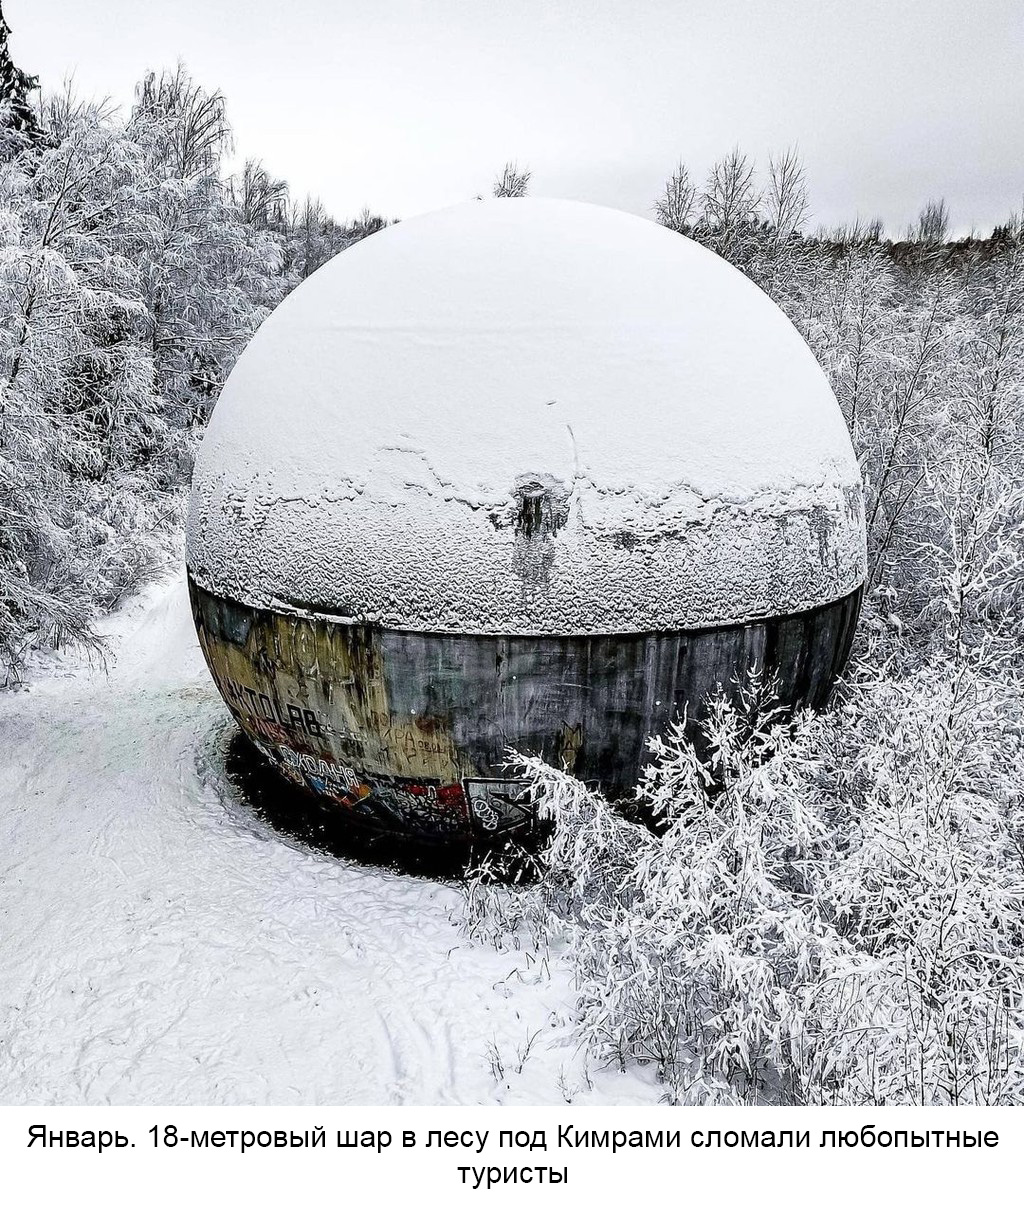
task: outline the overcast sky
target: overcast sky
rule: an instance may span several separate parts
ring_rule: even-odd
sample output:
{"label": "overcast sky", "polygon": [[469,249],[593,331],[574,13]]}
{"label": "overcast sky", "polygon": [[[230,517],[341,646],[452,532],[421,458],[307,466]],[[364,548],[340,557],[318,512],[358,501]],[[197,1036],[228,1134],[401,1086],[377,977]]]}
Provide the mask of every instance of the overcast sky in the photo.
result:
{"label": "overcast sky", "polygon": [[594,201],[645,214],[680,156],[701,179],[714,159],[737,143],[763,163],[768,151],[797,143],[808,168],[814,223],[880,215],[890,230],[900,231],[929,197],[945,196],[957,230],[986,230],[1020,205],[1024,184],[1024,2],[1006,0],[514,0],[4,0],[16,63],[53,88],[72,73],[79,91],[127,102],[142,71],[184,61],[199,80],[226,93],[239,154],[261,157],[271,171],[288,179],[294,195],[317,194],[338,218],[367,206],[388,216],[407,216],[487,192],[506,158],[533,169],[532,194]]}

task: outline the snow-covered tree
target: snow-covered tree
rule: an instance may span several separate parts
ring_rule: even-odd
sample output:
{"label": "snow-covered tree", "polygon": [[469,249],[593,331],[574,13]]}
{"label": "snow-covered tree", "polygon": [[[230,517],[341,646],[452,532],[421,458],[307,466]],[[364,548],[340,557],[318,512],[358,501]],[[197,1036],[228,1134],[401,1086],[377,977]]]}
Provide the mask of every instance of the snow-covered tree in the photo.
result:
{"label": "snow-covered tree", "polygon": [[737,147],[715,163],[708,176],[701,196],[702,218],[709,246],[730,260],[742,262],[745,258],[747,244],[751,235],[755,233],[760,219],[761,194],[757,184],[754,162]]}
{"label": "snow-covered tree", "polygon": [[228,180],[228,197],[240,212],[243,222],[256,229],[284,231],[288,216],[288,190],[286,181],[271,176],[260,160],[246,159],[242,171]]}
{"label": "snow-covered tree", "polygon": [[686,167],[681,160],[666,183],[663,193],[655,202],[655,212],[657,220],[660,224],[679,233],[687,233],[697,215],[697,206],[698,200],[696,187],[691,181]]}
{"label": "snow-covered tree", "polygon": [[38,80],[28,75],[14,64],[10,53],[9,42],[11,31],[0,7],[0,152],[9,155],[27,147],[39,145],[45,138],[36,113],[29,98],[29,94],[38,88]]}
{"label": "snow-covered tree", "polygon": [[221,177],[221,158],[229,139],[221,96],[201,89],[180,66],[175,72],[143,79],[127,132],[141,150],[150,181],[126,230],[126,253],[140,269],[149,321],[148,340],[154,364],[154,388],[174,411],[173,421],[187,428],[207,415],[228,372],[253,331],[284,293],[282,277],[283,239],[239,211]]}
{"label": "snow-covered tree", "polygon": [[[212,409],[223,380],[259,322],[302,275],[285,256],[297,240],[283,185],[251,161],[234,182],[222,178],[222,160],[231,139],[222,97],[201,87],[180,67],[143,78],[133,111],[125,118],[110,107],[79,101],[69,91],[43,99],[41,136],[8,140],[9,155],[0,158],[0,683],[15,677],[27,649],[40,642],[90,641],[96,610],[110,604],[150,572],[161,558],[161,530],[180,519],[196,430]],[[366,213],[347,229],[322,221],[342,234],[317,251],[320,262],[384,222]]]}
{"label": "snow-covered tree", "polygon": [[809,204],[805,169],[795,148],[789,148],[779,155],[769,155],[768,180],[763,199],[764,218],[774,241],[783,243],[801,230],[808,216]]}
{"label": "snow-covered tree", "polygon": [[938,246],[946,241],[949,231],[949,213],[944,199],[929,200],[920,212],[915,226],[910,232],[911,238],[920,243]]}

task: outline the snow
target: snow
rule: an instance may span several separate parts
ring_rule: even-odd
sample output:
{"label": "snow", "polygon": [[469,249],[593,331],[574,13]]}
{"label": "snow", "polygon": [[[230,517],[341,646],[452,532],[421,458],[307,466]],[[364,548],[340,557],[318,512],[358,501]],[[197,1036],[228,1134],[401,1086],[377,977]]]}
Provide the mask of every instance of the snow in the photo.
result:
{"label": "snow", "polygon": [[[553,955],[545,968],[525,955],[478,946],[459,929],[461,899],[455,886],[334,860],[269,831],[225,786],[219,760],[231,723],[206,672],[194,636],[182,579],[158,587],[111,623],[109,635],[118,660],[111,669],[59,666],[27,690],[0,695],[0,900],[4,937],[0,952],[0,1101],[4,1104],[426,1104],[491,1102],[561,1104],[560,1079],[595,1103],[657,1101],[659,1087],[637,1076],[598,1074],[588,1089],[568,1024],[568,971]],[[502,1077],[491,1074],[490,1045],[506,1068]],[[520,1073],[517,1053],[537,1035]]]}
{"label": "snow", "polygon": [[[224,387],[197,462],[188,539],[188,564],[202,586],[256,606],[289,607],[426,631],[573,634],[704,627],[797,610],[836,600],[857,587],[864,577],[863,512],[858,468],[838,405],[809,348],[779,309],[738,271],[695,243],[643,219],[582,203],[508,198],[470,203],[394,225],[345,251],[300,286],[260,328]],[[560,517],[551,530],[531,540],[517,528],[517,490],[544,489]]]}

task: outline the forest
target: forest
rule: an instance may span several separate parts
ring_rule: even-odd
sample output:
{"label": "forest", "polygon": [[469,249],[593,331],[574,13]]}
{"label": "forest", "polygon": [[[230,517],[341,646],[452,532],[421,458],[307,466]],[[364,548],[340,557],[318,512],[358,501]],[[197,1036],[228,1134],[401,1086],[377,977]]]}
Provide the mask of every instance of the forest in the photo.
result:
{"label": "forest", "polygon": [[[807,1104],[1004,1104],[1024,1101],[1024,716],[1024,576],[1024,227],[1017,213],[988,234],[953,240],[944,202],[928,201],[913,228],[890,236],[879,221],[813,230],[805,170],[796,151],[784,150],[761,166],[735,148],[698,180],[680,163],[652,204],[650,217],[723,255],[776,300],[809,343],[832,383],[849,427],[865,481],[870,568],[855,657],[830,709],[819,715],[778,717],[765,682],[738,707],[717,701],[706,724],[712,762],[700,761],[679,730],[659,738],[639,796],[661,823],[645,827],[555,769],[527,760],[523,768],[555,826],[530,885],[510,887],[485,868],[465,885],[467,927],[496,946],[531,942],[567,952],[576,971],[579,1035],[596,1061],[655,1065],[669,1101]],[[95,620],[167,567],[181,529],[194,450],[231,366],[265,316],[307,274],[387,221],[370,213],[338,222],[314,198],[298,199],[256,159],[228,173],[232,142],[224,97],[178,68],[144,75],[128,112],[62,92],[43,95],[11,60],[3,28],[0,64],[0,687],[17,688],[33,649],[74,643],[101,652]],[[510,162],[493,185],[499,196],[525,193],[531,175]]]}
{"label": "forest", "polygon": [[289,290],[337,252],[386,223],[367,212],[347,223],[335,222],[314,198],[292,203],[285,185],[254,160],[225,175],[232,140],[223,96],[197,84],[183,67],[142,78],[129,114],[64,92],[30,101],[32,81],[12,65],[5,40],[0,59],[0,260],[0,686],[15,684],[33,646],[95,645],[94,619],[163,569],[181,525],[194,448],[227,374],[258,325]]}

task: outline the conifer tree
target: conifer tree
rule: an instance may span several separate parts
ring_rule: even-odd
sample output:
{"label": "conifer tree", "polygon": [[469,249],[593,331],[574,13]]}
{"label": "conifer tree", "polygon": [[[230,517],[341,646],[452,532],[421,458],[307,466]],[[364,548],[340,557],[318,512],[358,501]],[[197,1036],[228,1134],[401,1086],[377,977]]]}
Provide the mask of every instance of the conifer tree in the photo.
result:
{"label": "conifer tree", "polygon": [[45,139],[35,111],[28,98],[29,93],[39,87],[37,78],[28,75],[15,65],[10,55],[9,42],[11,31],[0,6],[0,122],[6,135],[14,135],[14,141],[23,145],[37,145]]}

